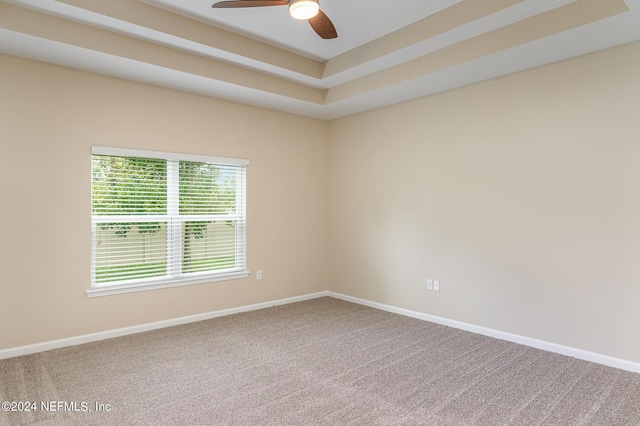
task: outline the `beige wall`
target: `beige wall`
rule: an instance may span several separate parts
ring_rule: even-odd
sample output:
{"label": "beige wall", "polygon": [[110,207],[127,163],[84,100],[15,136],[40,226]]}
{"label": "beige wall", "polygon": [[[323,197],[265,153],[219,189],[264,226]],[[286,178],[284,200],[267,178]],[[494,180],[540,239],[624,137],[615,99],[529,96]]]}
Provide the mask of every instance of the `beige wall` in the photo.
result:
{"label": "beige wall", "polygon": [[[0,301],[1,349],[328,290],[612,356],[640,363],[640,166],[640,42],[406,103],[327,123],[6,56],[0,56],[1,181],[3,186],[0,247],[1,293]],[[248,279],[88,299],[84,292],[89,287],[90,148],[92,144],[248,158],[248,268],[264,270],[264,280]],[[440,279],[440,293],[426,291],[426,278]]]}
{"label": "beige wall", "polygon": [[[2,207],[0,211],[1,234],[0,239],[0,349],[41,342],[327,290],[327,123],[260,109],[7,56],[0,56],[0,106]],[[85,296],[90,280],[90,145],[98,145],[245,158],[252,162],[247,171],[248,189],[248,267],[254,273],[247,279],[95,298]],[[256,281],[255,270],[263,270],[264,280]]]}
{"label": "beige wall", "polygon": [[[638,362],[640,358],[640,129],[640,43],[635,43],[406,103],[338,120],[330,124],[330,203],[331,291]],[[427,277],[441,280],[441,292],[426,291]]]}

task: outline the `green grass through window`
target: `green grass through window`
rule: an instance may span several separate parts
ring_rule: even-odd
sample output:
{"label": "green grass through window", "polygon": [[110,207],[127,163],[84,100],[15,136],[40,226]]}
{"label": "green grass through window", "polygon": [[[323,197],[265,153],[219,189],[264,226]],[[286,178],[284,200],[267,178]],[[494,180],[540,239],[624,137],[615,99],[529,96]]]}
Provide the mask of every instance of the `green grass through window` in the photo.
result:
{"label": "green grass through window", "polygon": [[[96,283],[99,284],[119,281],[126,277],[126,280],[155,277],[162,277],[166,275],[166,262],[151,262],[137,264],[96,267]],[[198,259],[193,259],[190,261],[183,261],[183,273],[221,270],[233,268],[235,265],[235,256],[222,257]]]}

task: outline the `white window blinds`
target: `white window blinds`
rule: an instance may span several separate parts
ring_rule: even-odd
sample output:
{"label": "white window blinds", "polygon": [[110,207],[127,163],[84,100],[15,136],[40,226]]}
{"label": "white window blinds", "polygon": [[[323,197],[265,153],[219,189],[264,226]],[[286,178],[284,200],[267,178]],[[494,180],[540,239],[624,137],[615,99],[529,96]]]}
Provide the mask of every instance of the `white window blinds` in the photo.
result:
{"label": "white window blinds", "polygon": [[246,160],[92,147],[92,288],[107,288],[136,287],[160,283],[200,282],[223,277],[235,278],[234,273],[246,272],[245,240],[246,214]]}

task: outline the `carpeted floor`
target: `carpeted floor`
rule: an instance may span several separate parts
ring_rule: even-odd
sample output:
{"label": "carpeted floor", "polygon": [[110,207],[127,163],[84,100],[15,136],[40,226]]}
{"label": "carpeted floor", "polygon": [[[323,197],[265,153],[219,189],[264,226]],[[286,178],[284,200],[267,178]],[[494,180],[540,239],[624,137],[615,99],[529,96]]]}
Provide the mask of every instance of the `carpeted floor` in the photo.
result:
{"label": "carpeted floor", "polygon": [[35,402],[35,412],[0,412],[0,424],[193,425],[501,425],[640,425],[640,375],[333,299],[323,298],[251,312],[0,361],[0,401]]}

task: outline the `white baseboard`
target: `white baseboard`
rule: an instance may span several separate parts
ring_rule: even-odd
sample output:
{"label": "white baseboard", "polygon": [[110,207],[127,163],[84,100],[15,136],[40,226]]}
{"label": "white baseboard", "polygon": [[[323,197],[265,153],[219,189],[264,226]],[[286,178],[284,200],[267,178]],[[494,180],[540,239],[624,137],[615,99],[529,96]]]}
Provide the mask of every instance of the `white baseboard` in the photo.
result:
{"label": "white baseboard", "polygon": [[328,292],[324,291],[316,293],[283,299],[205,313],[166,320],[118,329],[84,335],[18,347],[0,350],[0,359],[10,358],[49,350],[92,342],[127,335],[173,326],[205,320],[237,313],[251,311],[328,296]]}
{"label": "white baseboard", "polygon": [[495,338],[520,344],[531,347],[596,363],[633,372],[640,373],[640,363],[630,361],[545,341],[488,328],[419,312],[409,310],[354,297],[332,292],[328,292],[328,296],[350,302],[414,318],[439,324]]}
{"label": "white baseboard", "polygon": [[246,312],[328,296],[338,299],[405,316],[435,323],[507,341],[600,364],[633,372],[640,373],[640,363],[630,361],[549,342],[518,335],[432,315],[409,310],[329,291],[324,291],[316,293],[266,302],[177,318],[107,331],[19,347],[0,350],[0,359],[8,358],[40,352],[70,346],[153,330],[173,326],[205,320],[237,313]]}

